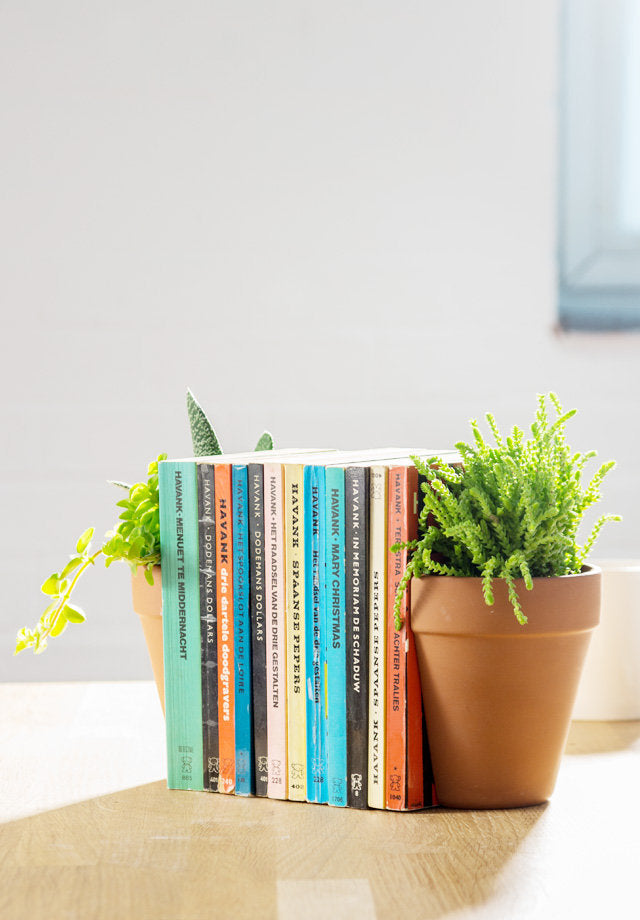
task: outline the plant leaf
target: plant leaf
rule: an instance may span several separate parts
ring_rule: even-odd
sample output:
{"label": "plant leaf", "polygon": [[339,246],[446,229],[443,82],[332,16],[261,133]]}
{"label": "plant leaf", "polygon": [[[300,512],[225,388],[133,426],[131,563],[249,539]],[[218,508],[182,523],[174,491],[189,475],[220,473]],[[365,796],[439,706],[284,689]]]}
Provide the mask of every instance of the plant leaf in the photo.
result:
{"label": "plant leaf", "polygon": [[82,554],[89,546],[94,534],[94,528],[89,526],[83,533],[78,540],[76,548],[77,553]]}
{"label": "plant leaf", "polygon": [[187,388],[187,407],[194,453],[196,457],[219,455],[222,454],[222,449],[212,425],[191,391]]}
{"label": "plant leaf", "polygon": [[270,432],[265,430],[261,435],[255,447],[255,451],[260,451],[273,450],[274,445],[273,438]]}
{"label": "plant leaf", "polygon": [[128,491],[130,490],[131,486],[121,481],[111,480],[107,480],[108,484],[110,484]]}
{"label": "plant leaf", "polygon": [[79,624],[85,621],[86,617],[81,608],[71,604],[66,604],[61,612],[70,623]]}
{"label": "plant leaf", "polygon": [[54,573],[48,577],[42,585],[41,588],[42,593],[49,596],[58,596],[61,578],[59,573]]}
{"label": "plant leaf", "polygon": [[16,655],[27,648],[31,647],[34,643],[32,631],[27,628],[22,628],[17,632],[16,641],[16,646],[13,654]]}
{"label": "plant leaf", "polygon": [[61,573],[61,578],[63,579],[77,568],[83,561],[81,557],[77,556],[78,557],[72,557],[68,563],[66,564]]}
{"label": "plant leaf", "polygon": [[65,615],[66,607],[61,610],[56,619],[56,621],[49,634],[53,638],[54,638],[62,634],[68,624],[68,619]]}
{"label": "plant leaf", "polygon": [[60,602],[59,598],[56,599],[46,607],[41,617],[41,621],[44,621],[46,617],[54,611],[58,606]]}

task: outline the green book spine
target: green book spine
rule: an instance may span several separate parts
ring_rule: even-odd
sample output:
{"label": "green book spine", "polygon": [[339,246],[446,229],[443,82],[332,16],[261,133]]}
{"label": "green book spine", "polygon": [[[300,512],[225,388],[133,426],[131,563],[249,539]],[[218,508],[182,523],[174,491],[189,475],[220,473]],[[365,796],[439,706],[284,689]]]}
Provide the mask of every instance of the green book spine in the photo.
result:
{"label": "green book spine", "polygon": [[163,627],[168,787],[174,789],[203,790],[202,692],[201,683],[199,569],[197,488],[196,463],[187,461],[163,461],[159,466],[160,532],[162,559]]}

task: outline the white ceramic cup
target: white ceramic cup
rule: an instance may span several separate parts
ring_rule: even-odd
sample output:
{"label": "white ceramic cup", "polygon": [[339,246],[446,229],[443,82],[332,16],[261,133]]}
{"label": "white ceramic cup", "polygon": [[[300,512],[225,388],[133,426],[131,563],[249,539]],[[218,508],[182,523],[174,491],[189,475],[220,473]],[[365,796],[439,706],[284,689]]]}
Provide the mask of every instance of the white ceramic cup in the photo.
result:
{"label": "white ceramic cup", "polygon": [[640,719],[640,559],[592,561],[602,570],[602,597],[601,620],[592,637],[572,716],[575,720],[623,720]]}

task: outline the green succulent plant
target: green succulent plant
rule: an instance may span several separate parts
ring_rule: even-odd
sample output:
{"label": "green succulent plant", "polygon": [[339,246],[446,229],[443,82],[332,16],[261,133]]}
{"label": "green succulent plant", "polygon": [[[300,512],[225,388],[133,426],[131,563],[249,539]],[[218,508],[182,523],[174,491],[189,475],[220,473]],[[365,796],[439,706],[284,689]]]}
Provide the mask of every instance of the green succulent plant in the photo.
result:
{"label": "green succulent plant", "polygon": [[[436,456],[424,461],[412,458],[422,478],[423,506],[419,517],[418,540],[394,545],[391,550],[410,549],[410,559],[397,591],[394,613],[396,629],[402,628],[401,602],[410,578],[428,574],[481,577],[485,602],[491,607],[494,601],[492,585],[495,578],[504,579],[516,618],[521,625],[528,622],[514,581],[521,578],[527,591],[533,588],[532,578],[579,573],[605,523],[622,520],[618,514],[601,514],[583,545],[577,542],[578,529],[587,510],[601,499],[600,489],[605,476],[615,465],[614,460],[603,463],[585,486],[582,481],[584,468],[597,452],[573,452],[566,443],[565,427],[577,410],[564,411],[555,393],[538,395],[538,408],[529,439],[517,425],[507,437],[503,437],[492,414],[485,415],[495,444],[486,441],[476,420],[470,421],[474,443],[459,442],[455,446],[460,455],[460,465],[449,465]],[[557,416],[550,422],[548,415],[549,404]]]}
{"label": "green succulent plant", "polygon": [[[134,571],[143,566],[146,580],[153,585],[153,569],[161,560],[159,516],[158,463],[166,458],[167,454],[160,454],[148,467],[146,480],[130,486],[122,482],[112,480],[112,484],[127,491],[127,496],[115,504],[122,509],[116,527],[107,533],[100,547],[92,552],[94,528],[88,527],[78,539],[75,551],[60,572],[53,573],[43,582],[41,589],[48,599],[48,603],[34,629],[24,627],[18,631],[14,655],[31,647],[36,654],[45,650],[49,639],[61,635],[69,624],[79,624],[85,621],[85,612],[71,601],[71,596],[82,574],[103,555],[106,568],[116,561],[126,561]],[[189,389],[187,395],[187,409],[195,457],[223,454],[219,441],[211,423]],[[255,450],[268,450],[273,448],[273,439],[269,432],[263,432]]]}

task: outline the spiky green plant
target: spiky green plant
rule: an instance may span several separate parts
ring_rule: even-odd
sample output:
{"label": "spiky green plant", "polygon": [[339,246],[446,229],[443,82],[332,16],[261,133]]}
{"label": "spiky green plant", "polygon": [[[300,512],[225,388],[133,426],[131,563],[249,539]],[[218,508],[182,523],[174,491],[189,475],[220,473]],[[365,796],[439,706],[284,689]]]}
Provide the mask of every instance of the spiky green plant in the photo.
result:
{"label": "spiky green plant", "polygon": [[[566,442],[565,427],[577,410],[564,411],[555,393],[538,395],[538,408],[529,439],[517,425],[506,438],[502,435],[492,414],[485,415],[495,442],[493,447],[487,443],[476,420],[470,421],[474,443],[459,442],[455,445],[460,455],[460,466],[450,465],[435,457],[423,461],[417,457],[412,458],[423,479],[422,488],[424,495],[417,540],[392,547],[395,552],[407,547],[412,554],[396,594],[395,613],[396,629],[401,627],[401,600],[411,578],[427,574],[481,577],[485,603],[493,605],[493,580],[498,577],[506,582],[509,598],[519,623],[527,622],[514,580],[521,577],[527,590],[533,589],[533,577],[579,573],[604,523],[621,520],[619,515],[603,514],[597,520],[584,544],[577,543],[578,529],[586,510],[601,499],[600,488],[605,475],[616,465],[613,460],[602,464],[585,487],[582,482],[584,468],[597,452],[572,452]],[[548,420],[548,403],[555,409],[556,420]]]}
{"label": "spiky green plant", "polygon": [[[194,457],[217,456],[223,453],[220,443],[212,424],[190,389],[187,389],[187,408],[194,453]],[[267,431],[263,431],[256,445],[255,451],[272,450],[274,445],[272,435]]]}

